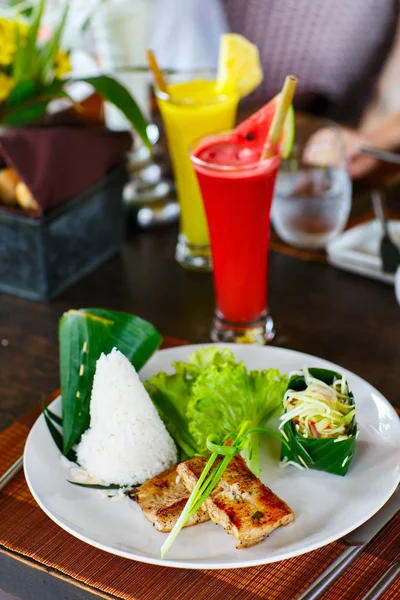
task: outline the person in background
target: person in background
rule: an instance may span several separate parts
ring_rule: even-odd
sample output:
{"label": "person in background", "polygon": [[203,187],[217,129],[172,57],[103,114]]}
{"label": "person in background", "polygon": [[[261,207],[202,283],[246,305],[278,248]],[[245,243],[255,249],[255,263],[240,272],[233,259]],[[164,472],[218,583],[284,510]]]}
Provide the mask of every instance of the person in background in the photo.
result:
{"label": "person in background", "polygon": [[[182,45],[178,46],[176,25],[179,20],[179,32],[192,29],[196,43],[201,44],[198,31],[207,29],[205,21],[212,5],[214,12],[223,10],[226,21],[222,23],[220,17],[220,29],[242,34],[259,48],[265,79],[249,99],[263,103],[280,91],[286,73],[294,73],[300,78],[296,95],[296,109],[332,119],[343,125],[345,142],[349,157],[349,167],[352,178],[363,177],[376,166],[374,159],[362,155],[357,151],[364,145],[390,150],[400,147],[400,113],[388,115],[364,125],[363,117],[376,92],[377,82],[395,42],[400,5],[397,0],[207,0],[207,12],[203,0],[185,0],[185,7],[177,10],[180,0],[156,0],[154,19],[155,29],[153,37],[158,55],[163,65],[179,68],[182,57]],[[210,47],[210,41],[203,35],[203,47]],[[186,55],[201,55],[193,47]],[[157,46],[157,41],[163,38],[163,47]],[[202,20],[197,16],[203,5]],[[215,15],[213,21],[213,34],[215,38]],[[164,49],[169,60],[163,61]]]}
{"label": "person in background", "polygon": [[400,112],[363,123],[362,118],[377,89],[377,82],[395,42],[399,15],[399,0],[321,0],[317,2],[308,0],[223,0],[230,31],[242,34],[258,46],[265,75],[263,82],[253,96],[259,99],[269,98],[279,91],[283,76],[290,71],[299,76],[299,85],[296,94],[296,108],[316,115],[334,119],[344,126],[344,138],[349,158],[349,170],[353,178],[363,177],[376,167],[376,161],[359,153],[361,146],[368,146],[392,151],[400,146]]}
{"label": "person in background", "polygon": [[[147,0],[153,8],[153,32],[150,43],[163,67],[188,68],[217,66],[218,36],[228,30],[243,35],[258,46],[264,71],[264,80],[258,89],[249,97],[249,101],[265,102],[279,92],[286,74],[293,73],[299,77],[299,84],[296,94],[296,109],[335,120],[343,126],[344,137],[349,159],[349,168],[352,178],[360,178],[369,173],[377,164],[375,160],[359,153],[360,146],[368,146],[388,150],[400,149],[400,96],[392,82],[397,76],[397,90],[400,83],[400,36],[396,36],[400,10],[399,0]],[[379,78],[394,48],[389,84],[392,88],[392,100],[385,108],[384,115],[375,110],[375,119],[365,119],[366,110],[371,104],[377,91]],[[72,22],[84,5],[86,11],[97,6],[96,0],[72,0],[70,16]],[[63,0],[48,0],[48,9],[56,12],[63,4]],[[4,0],[0,0],[0,9],[9,3]],[[396,56],[396,39],[398,51]]]}

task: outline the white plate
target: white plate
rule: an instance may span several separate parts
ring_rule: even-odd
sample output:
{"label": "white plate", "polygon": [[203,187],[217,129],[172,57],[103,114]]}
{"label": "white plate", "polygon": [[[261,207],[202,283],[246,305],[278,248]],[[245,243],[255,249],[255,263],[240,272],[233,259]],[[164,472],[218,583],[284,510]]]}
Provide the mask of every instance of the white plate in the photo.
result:
{"label": "white plate", "polygon": [[[382,235],[382,228],[380,224],[376,219],[356,226],[339,235],[327,244],[328,262],[338,268],[358,274],[367,277],[379,280],[390,284],[394,284],[394,275],[382,272],[382,263],[379,246]],[[391,220],[389,223],[389,231],[394,242],[400,247],[400,220]]]}
{"label": "white plate", "polygon": [[[348,373],[349,384],[355,395],[360,432],[354,458],[347,475],[343,477],[315,471],[300,471],[294,467],[280,468],[277,462],[267,458],[263,470],[262,480],[292,507],[296,516],[295,522],[274,532],[262,543],[249,549],[235,550],[235,538],[226,534],[223,529],[209,522],[185,529],[181,532],[165,560],[160,560],[160,549],[166,535],[156,531],[144,517],[139,506],[127,498],[118,503],[102,498],[96,491],[84,489],[67,483],[68,470],[63,463],[41,415],[30,432],[25,448],[24,463],[26,480],[35,499],[48,516],[69,533],[94,546],[114,554],[144,562],[174,567],[210,569],[247,567],[282,560],[316,549],[341,537],[367,520],[387,501],[399,483],[400,475],[400,421],[392,406],[378,391],[356,375]],[[343,371],[341,367],[309,355],[279,348],[241,345],[229,345],[238,359],[243,359],[249,368],[275,367],[286,372],[306,365]],[[184,346],[157,352],[141,371],[141,379],[145,379],[161,370],[172,372],[171,363],[176,360],[184,360],[200,346]],[[60,398],[52,404],[52,410],[60,411]]]}

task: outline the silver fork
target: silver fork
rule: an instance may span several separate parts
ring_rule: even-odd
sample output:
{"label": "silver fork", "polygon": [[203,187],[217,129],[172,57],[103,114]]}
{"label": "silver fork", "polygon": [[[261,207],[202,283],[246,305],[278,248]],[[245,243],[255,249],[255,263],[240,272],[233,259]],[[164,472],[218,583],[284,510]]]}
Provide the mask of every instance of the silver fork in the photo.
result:
{"label": "silver fork", "polygon": [[390,566],[381,577],[374,585],[365,596],[363,596],[362,600],[378,600],[383,594],[397,578],[400,574],[400,560]]}

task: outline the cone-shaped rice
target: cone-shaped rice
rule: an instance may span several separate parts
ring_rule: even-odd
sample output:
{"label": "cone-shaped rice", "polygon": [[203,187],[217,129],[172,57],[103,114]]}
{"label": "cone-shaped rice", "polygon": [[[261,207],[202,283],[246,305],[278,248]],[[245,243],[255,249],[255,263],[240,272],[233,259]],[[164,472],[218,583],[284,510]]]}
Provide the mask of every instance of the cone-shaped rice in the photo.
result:
{"label": "cone-shaped rice", "polygon": [[93,478],[108,484],[133,485],[140,484],[177,463],[177,453],[175,445],[159,416],[157,411],[131,363],[121,352],[114,348],[109,355],[102,354],[97,362],[90,404],[90,427],[83,435],[77,449],[78,462]]}

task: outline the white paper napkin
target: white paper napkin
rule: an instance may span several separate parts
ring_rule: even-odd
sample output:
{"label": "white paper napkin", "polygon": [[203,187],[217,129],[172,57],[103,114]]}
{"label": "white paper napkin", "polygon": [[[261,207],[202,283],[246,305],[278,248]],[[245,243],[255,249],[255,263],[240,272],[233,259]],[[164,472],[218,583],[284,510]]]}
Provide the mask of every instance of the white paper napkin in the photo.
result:
{"label": "white paper napkin", "polygon": [[397,300],[400,305],[400,266],[399,266],[396,273],[395,278],[395,291]]}
{"label": "white paper napkin", "polygon": [[[378,221],[374,220],[354,227],[339,235],[327,244],[326,250],[327,250],[329,263],[338,268],[364,276],[376,279],[394,285],[395,275],[382,272],[382,263],[379,252],[380,241],[382,236],[382,227]],[[389,222],[389,231],[394,242],[400,247],[400,220],[393,220]]]}

